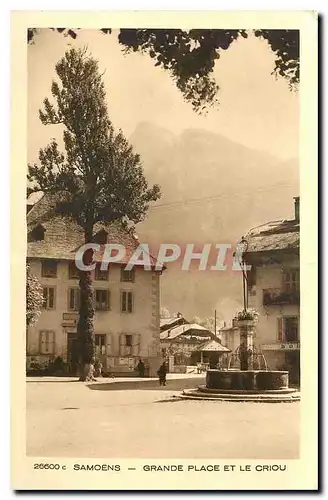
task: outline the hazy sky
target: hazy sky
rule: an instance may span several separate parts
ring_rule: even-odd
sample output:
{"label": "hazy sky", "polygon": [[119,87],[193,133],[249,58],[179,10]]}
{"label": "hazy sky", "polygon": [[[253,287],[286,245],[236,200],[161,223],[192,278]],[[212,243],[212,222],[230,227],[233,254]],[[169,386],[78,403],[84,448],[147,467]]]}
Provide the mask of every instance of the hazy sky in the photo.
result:
{"label": "hazy sky", "polygon": [[234,141],[254,149],[261,150],[285,159],[298,156],[298,119],[299,115],[298,94],[290,92],[286,82],[271,75],[274,57],[265,41],[261,41],[252,36],[247,39],[242,38],[233,44],[228,51],[223,51],[221,57],[216,63],[215,76],[220,88],[219,96],[220,102],[218,107],[210,110],[207,116],[198,116],[192,109],[191,105],[183,100],[182,96],[167,72],[155,66],[149,56],[137,54],[123,55],[122,49],[117,40],[117,34],[105,35],[95,30],[80,30],[76,41],[48,30],[42,30],[35,38],[35,43],[28,46],[29,113],[28,118],[29,133],[28,154],[28,162],[36,161],[39,148],[45,146],[51,137],[60,137],[57,126],[43,126],[38,117],[38,112],[44,98],[51,95],[50,91],[51,83],[55,76],[54,66],[71,44],[75,46],[87,46],[91,54],[98,59],[101,71],[105,72],[104,77],[108,98],[108,105],[110,117],[115,127],[122,128],[126,136],[131,135],[138,123],[145,121],[152,122],[178,134],[188,128],[204,129],[221,134]]}

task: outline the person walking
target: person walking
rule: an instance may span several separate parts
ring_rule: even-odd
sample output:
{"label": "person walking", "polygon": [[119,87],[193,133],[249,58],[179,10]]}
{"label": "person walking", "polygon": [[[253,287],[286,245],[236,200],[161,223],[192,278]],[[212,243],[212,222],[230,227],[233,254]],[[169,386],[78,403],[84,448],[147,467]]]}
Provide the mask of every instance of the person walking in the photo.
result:
{"label": "person walking", "polygon": [[166,384],[167,367],[165,362],[163,362],[158,371],[157,372],[157,373],[159,377],[159,385],[161,386],[165,386]]}
{"label": "person walking", "polygon": [[137,370],[139,371],[139,375],[140,377],[144,377],[145,373],[145,365],[141,359],[140,359],[137,366]]}

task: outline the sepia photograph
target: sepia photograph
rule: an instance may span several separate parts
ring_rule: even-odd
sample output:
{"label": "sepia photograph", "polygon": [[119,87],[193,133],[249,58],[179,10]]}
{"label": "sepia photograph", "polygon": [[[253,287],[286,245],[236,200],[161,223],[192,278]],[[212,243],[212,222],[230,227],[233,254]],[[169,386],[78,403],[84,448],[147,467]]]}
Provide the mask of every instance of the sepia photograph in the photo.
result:
{"label": "sepia photograph", "polygon": [[288,474],[288,463],[301,460],[303,376],[303,315],[302,275],[303,213],[310,213],[301,188],[301,112],[300,89],[302,83],[301,28],[287,28],[282,16],[281,26],[227,23],[225,27],[170,26],[118,24],[104,18],[106,28],[29,24],[26,30],[27,77],[27,136],[25,174],[26,307],[25,322],[24,398],[26,407],[24,455],[32,460],[34,470],[65,471],[67,459],[72,471],[118,475],[124,468],[120,459],[129,459],[129,474],[151,473],[183,473],[232,474],[237,460],[247,464],[243,470],[263,475]]}

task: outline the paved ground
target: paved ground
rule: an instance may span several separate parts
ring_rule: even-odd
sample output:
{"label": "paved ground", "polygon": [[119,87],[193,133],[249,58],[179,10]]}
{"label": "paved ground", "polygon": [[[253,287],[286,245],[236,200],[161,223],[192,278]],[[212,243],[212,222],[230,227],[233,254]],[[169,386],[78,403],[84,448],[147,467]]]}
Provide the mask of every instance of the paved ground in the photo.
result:
{"label": "paved ground", "polygon": [[200,401],[174,401],[174,396],[179,394],[183,388],[191,388],[203,383],[204,375],[191,374],[170,376],[166,388],[159,388],[157,380],[123,379],[106,379],[90,384],[84,384],[73,379],[29,378],[27,382],[27,454],[31,456],[138,458],[234,458],[281,459],[298,458],[299,446],[300,403],[239,403]]}

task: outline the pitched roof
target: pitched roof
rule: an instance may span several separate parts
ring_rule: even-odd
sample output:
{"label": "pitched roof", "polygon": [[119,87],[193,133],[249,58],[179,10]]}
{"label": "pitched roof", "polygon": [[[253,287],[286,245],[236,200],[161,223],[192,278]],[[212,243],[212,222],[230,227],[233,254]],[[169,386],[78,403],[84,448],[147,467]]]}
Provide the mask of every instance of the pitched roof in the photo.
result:
{"label": "pitched roof", "polygon": [[197,351],[208,352],[214,352],[212,351],[219,352],[231,352],[230,349],[229,349],[216,340],[210,340],[206,342],[203,345],[198,348],[197,347]]}
{"label": "pitched roof", "polygon": [[162,330],[166,330],[176,324],[188,323],[188,321],[184,318],[181,316],[177,317],[169,318],[161,318],[160,321],[160,327]]}
{"label": "pitched roof", "polygon": [[[33,207],[27,215],[28,242],[27,247],[27,258],[46,258],[62,260],[74,260],[76,251],[84,244],[84,237],[82,228],[69,216],[60,215],[56,213],[56,202],[52,196],[44,195]],[[122,227],[120,223],[116,222],[111,223],[99,222],[94,225],[94,236],[103,229],[108,233],[107,243],[120,244],[124,246],[125,250],[125,254],[121,261],[122,264],[126,264],[129,260],[138,246],[139,243],[135,236]],[[31,231],[41,223],[46,232],[43,240],[34,241],[31,237]],[[104,252],[104,245],[100,245],[100,248],[94,253],[94,259],[100,263]],[[150,261],[152,268],[156,263],[156,259],[150,255]]]}
{"label": "pitched roof", "polygon": [[267,223],[251,230],[248,233],[245,237],[247,243],[246,254],[254,252],[261,252],[277,250],[299,249],[300,243],[300,235],[299,222],[295,220],[281,220]]}
{"label": "pitched roof", "polygon": [[189,324],[179,325],[170,329],[164,331],[160,333],[160,340],[170,340],[175,339],[180,336],[183,335],[203,337],[213,337],[213,332],[200,325],[193,323],[195,324]]}
{"label": "pitched roof", "polygon": [[27,201],[27,205],[32,206],[36,204],[43,196],[43,193],[40,191],[36,192],[33,192],[28,196]]}

